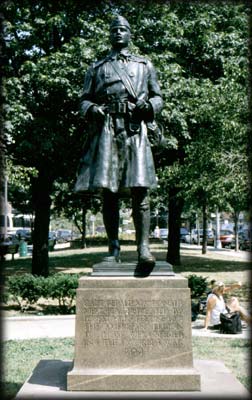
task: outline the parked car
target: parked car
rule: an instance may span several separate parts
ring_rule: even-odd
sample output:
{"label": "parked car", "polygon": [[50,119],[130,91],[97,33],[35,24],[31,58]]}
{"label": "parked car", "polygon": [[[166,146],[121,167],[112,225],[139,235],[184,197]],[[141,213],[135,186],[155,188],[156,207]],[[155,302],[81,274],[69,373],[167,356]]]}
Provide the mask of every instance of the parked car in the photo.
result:
{"label": "parked car", "polygon": [[97,226],[95,232],[97,235],[106,234],[106,231],[104,226]]}
{"label": "parked car", "polygon": [[54,250],[54,246],[55,246],[57,242],[56,237],[56,232],[54,231],[49,231],[48,240],[48,245],[49,251],[53,251]]}
{"label": "parked car", "polygon": [[242,250],[250,250],[251,252],[252,246],[252,234],[251,230],[247,229],[246,230],[240,231],[238,235],[239,241],[239,249]]}
{"label": "parked car", "polygon": [[58,230],[57,231],[57,242],[60,243],[69,242],[72,238],[72,231],[70,230],[64,229],[60,229]]}
{"label": "parked car", "polygon": [[23,239],[28,243],[26,244],[32,244],[32,233],[30,228],[23,228],[21,229],[17,229],[15,235],[16,238],[19,242],[22,238]]}
{"label": "parked car", "polygon": [[137,232],[133,229],[125,229],[124,232],[125,234],[129,235],[133,235]]}
{"label": "parked car", "polygon": [[19,240],[17,236],[15,235],[17,234],[9,233],[7,235],[7,239],[14,244],[19,244]]}
{"label": "parked car", "polygon": [[180,230],[180,241],[185,243],[186,241],[185,237],[186,239],[186,237],[189,233],[188,229],[184,227],[181,227]]}
{"label": "parked car", "polygon": [[[194,244],[198,244],[198,232],[199,234],[200,244],[202,244],[203,238],[203,229],[192,229],[191,234],[189,232],[185,237],[185,242]],[[212,229],[208,228],[207,231],[207,244],[210,245],[214,245],[214,234]]]}
{"label": "parked car", "polygon": [[0,259],[2,262],[5,258],[5,255],[8,254],[12,254],[12,257],[14,257],[14,254],[18,252],[19,244],[19,242],[14,235],[7,234],[9,235],[5,237],[5,235],[1,234],[0,235]]}
{"label": "parked car", "polygon": [[220,242],[221,240],[222,247],[227,247],[231,248],[234,247],[235,236],[233,232],[229,230],[220,230]]}
{"label": "parked car", "polygon": [[163,239],[168,240],[168,229],[166,228],[160,228],[160,238]]}

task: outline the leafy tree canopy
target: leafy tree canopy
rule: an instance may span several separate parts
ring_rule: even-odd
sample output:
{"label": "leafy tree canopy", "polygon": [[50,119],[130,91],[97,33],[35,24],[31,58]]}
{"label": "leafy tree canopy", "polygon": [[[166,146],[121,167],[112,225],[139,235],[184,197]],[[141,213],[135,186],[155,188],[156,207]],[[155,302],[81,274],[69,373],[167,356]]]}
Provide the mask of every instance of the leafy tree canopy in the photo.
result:
{"label": "leafy tree canopy", "polygon": [[[133,38],[132,49],[150,58],[158,71],[165,106],[160,120],[169,144],[168,148],[156,157],[156,165],[163,194],[167,196],[167,188],[173,185],[180,189],[180,195],[192,200],[202,189],[210,202],[220,204],[230,200],[237,194],[236,187],[243,191],[244,184],[239,186],[239,181],[245,182],[246,148],[247,94],[248,42],[248,16],[251,8],[245,3],[222,2],[218,3],[163,1],[158,2],[105,0],[95,4],[91,1],[79,2],[71,0],[59,1],[19,0],[14,2],[6,1],[3,6],[5,47],[4,52],[5,98],[5,129],[9,140],[8,150],[14,164],[36,169],[38,175],[33,180],[33,197],[37,214],[43,204],[46,208],[51,205],[47,197],[42,200],[41,193],[50,196],[53,192],[55,183],[69,182],[71,190],[85,137],[84,122],[78,114],[79,101],[84,74],[90,62],[103,56],[109,46],[108,26],[116,13],[123,15],[128,19],[132,27]],[[236,173],[227,173],[230,160],[236,164]],[[46,228],[42,237],[47,238]]]}

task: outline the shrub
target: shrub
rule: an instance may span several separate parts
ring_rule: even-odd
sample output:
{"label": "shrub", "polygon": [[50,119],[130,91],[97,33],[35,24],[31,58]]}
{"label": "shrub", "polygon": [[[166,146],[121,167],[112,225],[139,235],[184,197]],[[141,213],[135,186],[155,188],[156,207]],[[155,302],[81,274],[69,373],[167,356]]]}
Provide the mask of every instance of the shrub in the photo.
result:
{"label": "shrub", "polygon": [[47,278],[47,295],[53,299],[57,299],[60,307],[61,311],[70,312],[73,304],[73,302],[76,296],[76,290],[78,286],[78,282],[79,276],[78,274],[66,274],[60,273],[62,274],[56,274],[51,276]]}
{"label": "shrub", "polygon": [[7,293],[11,295],[13,299],[19,306],[22,312],[33,304],[37,302],[40,297],[47,298],[57,299],[59,304],[60,310],[58,311],[68,313],[72,311],[73,302],[76,296],[76,291],[78,284],[79,274],[58,274],[52,275],[46,278],[45,277],[35,276],[29,273],[22,275],[18,275],[10,277],[7,282],[8,289]]}
{"label": "shrub", "polygon": [[0,295],[0,303],[5,304],[3,303],[7,304],[9,299],[9,293],[4,289],[6,288],[1,288]]}
{"label": "shrub", "polygon": [[208,286],[207,279],[207,278],[200,276],[194,275],[194,274],[188,276],[188,285],[191,290],[191,298],[198,298],[204,294],[205,294]]}
{"label": "shrub", "polygon": [[22,312],[25,309],[29,308],[32,304],[36,303],[43,293],[43,288],[45,284],[45,279],[47,278],[41,277],[37,277],[27,273],[28,274],[13,276],[9,277],[7,282],[8,288],[8,293],[12,295],[13,299],[17,302]]}

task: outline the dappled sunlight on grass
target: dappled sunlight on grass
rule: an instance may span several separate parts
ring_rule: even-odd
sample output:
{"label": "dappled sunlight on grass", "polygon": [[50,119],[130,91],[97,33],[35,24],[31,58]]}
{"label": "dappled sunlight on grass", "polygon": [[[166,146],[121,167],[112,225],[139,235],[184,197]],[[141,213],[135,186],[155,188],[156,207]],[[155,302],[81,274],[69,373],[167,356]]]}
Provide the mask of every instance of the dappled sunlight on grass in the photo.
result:
{"label": "dappled sunlight on grass", "polygon": [[240,261],[229,259],[225,260],[217,259],[213,259],[209,257],[203,256],[205,255],[195,257],[195,256],[186,256],[181,255],[181,266],[175,266],[174,268],[177,272],[190,270],[191,271],[199,272],[200,271],[205,272],[214,271],[218,272],[219,271],[242,271],[251,270],[251,263],[244,261],[240,260]]}
{"label": "dappled sunlight on grass", "polygon": [[[211,251],[204,255],[201,254],[201,249],[189,248],[181,248],[181,265],[172,267],[176,273],[191,273],[214,274],[234,272],[248,273],[251,269],[251,263],[244,259],[236,258],[231,254],[227,256],[224,252],[222,253]],[[49,253],[49,264],[50,272],[68,272],[72,270],[75,272],[85,272],[86,268],[88,271],[93,265],[102,261],[107,254],[107,246],[97,246],[95,247],[89,247],[82,249],[72,249],[68,248],[55,251]],[[27,272],[31,272],[31,266],[32,260],[30,256],[25,258],[17,258],[13,260],[6,260],[3,264],[2,272],[4,276],[15,274],[21,274]],[[121,262],[137,262],[137,253],[134,243],[129,245],[121,244]],[[163,243],[155,243],[151,245],[151,250],[157,261],[165,261],[167,253],[167,244]]]}

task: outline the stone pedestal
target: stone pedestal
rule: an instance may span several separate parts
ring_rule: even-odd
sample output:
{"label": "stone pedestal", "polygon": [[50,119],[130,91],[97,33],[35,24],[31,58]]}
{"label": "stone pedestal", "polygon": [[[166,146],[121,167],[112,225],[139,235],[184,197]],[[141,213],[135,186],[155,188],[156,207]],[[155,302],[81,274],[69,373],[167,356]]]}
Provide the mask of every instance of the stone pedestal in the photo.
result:
{"label": "stone pedestal", "polygon": [[187,279],[173,273],[167,276],[150,276],[143,278],[139,278],[132,276],[93,276],[80,278],[77,293],[75,347],[74,367],[67,375],[67,390],[72,391],[200,391],[200,375],[193,367],[191,323],[191,311],[190,290],[187,283]]}

